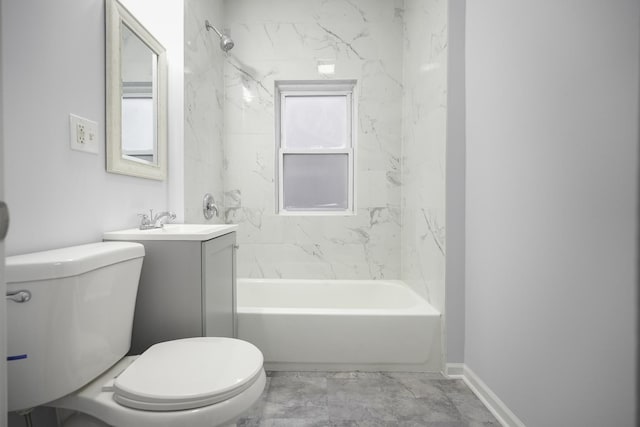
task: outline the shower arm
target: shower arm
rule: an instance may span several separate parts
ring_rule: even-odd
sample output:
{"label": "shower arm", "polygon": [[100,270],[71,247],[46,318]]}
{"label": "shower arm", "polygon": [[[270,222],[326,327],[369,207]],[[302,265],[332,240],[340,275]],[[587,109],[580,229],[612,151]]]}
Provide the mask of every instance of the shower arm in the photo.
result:
{"label": "shower arm", "polygon": [[223,35],[217,28],[210,24],[211,23],[207,20],[205,20],[205,26],[207,30],[209,30],[213,29],[220,38],[224,37],[223,36]]}

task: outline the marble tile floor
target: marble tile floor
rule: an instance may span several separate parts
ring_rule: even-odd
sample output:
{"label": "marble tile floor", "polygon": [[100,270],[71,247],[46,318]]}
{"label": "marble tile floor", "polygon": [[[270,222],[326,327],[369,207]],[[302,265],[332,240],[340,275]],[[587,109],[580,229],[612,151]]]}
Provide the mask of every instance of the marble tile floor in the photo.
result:
{"label": "marble tile floor", "polygon": [[238,427],[416,427],[468,427],[501,426],[498,422],[462,380],[446,378],[440,374],[373,372],[268,372],[265,390],[261,398],[251,410],[236,423]]}

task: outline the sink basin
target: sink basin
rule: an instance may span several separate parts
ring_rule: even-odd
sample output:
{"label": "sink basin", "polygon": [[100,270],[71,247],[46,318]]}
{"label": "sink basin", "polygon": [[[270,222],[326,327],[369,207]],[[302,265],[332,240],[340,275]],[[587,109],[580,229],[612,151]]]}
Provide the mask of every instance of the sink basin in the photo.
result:
{"label": "sink basin", "polygon": [[212,239],[237,230],[238,224],[165,224],[163,228],[145,230],[141,230],[136,228],[103,233],[103,240],[132,240],[136,241],[153,240],[187,240],[204,241]]}

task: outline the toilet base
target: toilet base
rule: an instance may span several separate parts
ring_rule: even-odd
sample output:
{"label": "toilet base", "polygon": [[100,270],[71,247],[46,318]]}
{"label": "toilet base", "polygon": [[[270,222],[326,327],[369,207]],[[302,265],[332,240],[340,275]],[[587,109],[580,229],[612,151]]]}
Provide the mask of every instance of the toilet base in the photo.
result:
{"label": "toilet base", "polygon": [[88,415],[76,412],[64,420],[60,425],[62,427],[108,427],[108,425],[101,421],[95,418]]}
{"label": "toilet base", "polygon": [[[59,425],[62,427],[110,427],[109,425],[95,418],[88,415],[76,412],[69,417],[63,422]],[[237,423],[230,423],[219,427],[237,427]]]}
{"label": "toilet base", "polygon": [[[109,425],[95,418],[88,415],[76,412],[59,425],[62,427],[109,427]],[[237,423],[230,423],[219,427],[237,427]]]}
{"label": "toilet base", "polygon": [[[231,425],[256,403],[262,394],[266,383],[266,376],[263,369],[253,384],[241,393],[227,400],[208,406],[189,410],[158,412],[137,410],[125,407],[117,403],[113,398],[112,386],[114,378],[129,366],[137,356],[130,356],[124,358],[94,381],[74,393],[52,402],[46,405],[56,408],[65,409],[79,412],[76,420],[70,417],[68,421],[75,424],[62,424],[66,427],[88,426],[94,427],[90,422],[96,422],[95,427],[111,426],[124,427],[155,427],[159,426],[174,427],[219,427]],[[85,424],[76,423],[87,420]]]}

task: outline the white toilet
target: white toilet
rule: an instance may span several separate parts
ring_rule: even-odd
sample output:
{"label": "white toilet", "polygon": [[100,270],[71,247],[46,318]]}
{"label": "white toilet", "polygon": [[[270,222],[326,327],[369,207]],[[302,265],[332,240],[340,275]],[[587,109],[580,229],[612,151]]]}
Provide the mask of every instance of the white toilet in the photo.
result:
{"label": "white toilet", "polygon": [[125,356],[129,349],[137,290],[144,253],[143,245],[127,242],[102,242],[6,258],[7,303],[7,335],[8,411],[20,411],[43,405],[78,411],[65,425],[140,427],[178,426],[183,427],[217,426],[232,423],[258,400],[265,386],[262,353],[252,344],[232,338],[199,337],[170,341],[154,345],[139,356]]}

